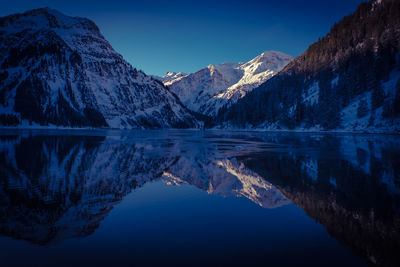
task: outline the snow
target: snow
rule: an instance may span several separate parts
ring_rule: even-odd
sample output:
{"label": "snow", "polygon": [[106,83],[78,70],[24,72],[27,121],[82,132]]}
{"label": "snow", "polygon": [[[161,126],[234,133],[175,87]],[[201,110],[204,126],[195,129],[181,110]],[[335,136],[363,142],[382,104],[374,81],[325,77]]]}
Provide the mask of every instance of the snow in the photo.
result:
{"label": "snow", "polygon": [[[189,109],[210,116],[215,115],[222,106],[232,104],[252,90],[268,80],[276,74],[293,59],[292,57],[277,51],[267,51],[248,62],[242,63],[224,63],[216,65],[210,65],[206,68],[202,69],[195,73],[187,75],[176,73],[170,73],[165,76],[164,84],[170,88]],[[174,77],[178,78],[172,79]]]}
{"label": "snow", "polygon": [[368,110],[372,109],[371,108],[371,96],[372,92],[368,92],[356,98],[352,103],[351,103],[346,107],[343,109],[342,114],[342,125],[344,129],[350,129],[359,130],[368,128],[369,121],[370,115],[369,113],[365,116],[361,118],[358,118],[357,114],[357,110],[359,106],[361,101],[366,101],[368,106]]}
{"label": "snow", "polygon": [[[342,110],[341,114],[342,124],[339,130],[341,129],[345,131],[354,132],[384,133],[395,133],[400,131],[400,119],[398,118],[391,120],[392,119],[387,119],[382,116],[383,110],[382,106],[371,112],[372,107],[371,103],[372,91],[369,91],[357,97],[347,106]],[[395,88],[397,82],[400,77],[400,73],[397,69],[391,72],[388,81],[382,83],[382,88],[386,96],[388,101],[393,101],[395,94],[396,86]],[[365,116],[358,118],[357,114],[357,110],[359,105],[362,100],[366,101],[368,108],[369,112]],[[371,116],[373,116],[373,121],[371,117]]]}
{"label": "snow", "polygon": [[167,86],[176,81],[180,80],[188,75],[188,74],[180,72],[167,72],[161,79],[162,82]]}
{"label": "snow", "polygon": [[318,82],[314,82],[310,87],[309,89],[305,91],[302,95],[303,99],[303,102],[308,105],[313,105],[318,103],[319,97],[319,91],[320,91]]}
{"label": "snow", "polygon": [[[250,130],[273,131],[312,132],[327,132],[380,133],[400,133],[400,118],[389,119],[382,116],[383,112],[383,106],[373,110],[371,101],[372,93],[372,89],[360,95],[354,97],[351,102],[340,111],[340,125],[335,129],[326,130],[318,124],[310,127],[304,125],[298,126],[294,129],[288,129],[274,121],[266,121],[257,125],[251,125],[249,124],[245,127],[239,127],[242,129]],[[400,77],[400,71],[396,69],[389,74],[389,79],[381,84],[383,90],[386,96],[386,101],[393,101],[396,90],[396,85]],[[304,91],[302,95],[303,102],[308,105],[313,105],[318,103],[319,93],[319,85],[318,81],[314,81],[309,88]],[[365,101],[367,104],[367,114],[359,118],[358,115],[358,108],[360,103]],[[234,129],[238,128],[228,123],[224,123],[216,128],[221,129]],[[336,85],[339,77],[335,77],[331,82],[332,87]],[[291,114],[293,110],[294,106],[289,108],[288,113]]]}

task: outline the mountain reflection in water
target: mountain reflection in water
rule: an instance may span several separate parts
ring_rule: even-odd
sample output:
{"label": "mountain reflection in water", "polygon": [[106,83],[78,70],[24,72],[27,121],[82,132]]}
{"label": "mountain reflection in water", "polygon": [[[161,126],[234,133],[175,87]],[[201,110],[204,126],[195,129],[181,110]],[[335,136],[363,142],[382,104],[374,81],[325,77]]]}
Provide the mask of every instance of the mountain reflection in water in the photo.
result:
{"label": "mountain reflection in water", "polygon": [[64,240],[74,237],[87,237],[94,233],[113,208],[130,193],[134,194],[147,183],[159,181],[168,186],[189,185],[218,196],[246,198],[266,209],[278,209],[293,204],[304,210],[308,216],[325,227],[329,234],[367,262],[384,266],[398,266],[400,262],[400,152],[400,138],[395,136],[369,135],[358,136],[352,135],[222,132],[214,131],[23,131],[1,130],[0,135],[0,234],[9,237],[48,247],[56,246]]}

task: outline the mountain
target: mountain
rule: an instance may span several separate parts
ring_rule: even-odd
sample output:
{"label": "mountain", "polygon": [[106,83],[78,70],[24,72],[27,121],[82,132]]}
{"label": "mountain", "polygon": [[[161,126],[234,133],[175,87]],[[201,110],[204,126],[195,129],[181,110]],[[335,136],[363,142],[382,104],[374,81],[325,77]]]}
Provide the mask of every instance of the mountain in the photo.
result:
{"label": "mountain", "polygon": [[160,77],[162,76],[155,75],[151,75],[152,78],[161,82],[166,86],[171,82],[180,78],[187,76],[187,74],[182,72],[167,72],[164,76]]}
{"label": "mountain", "polygon": [[182,78],[187,76],[188,74],[180,72],[167,72],[162,78],[162,82],[167,86],[177,81]]}
{"label": "mountain", "polygon": [[280,52],[273,51],[269,51],[263,53],[250,61],[245,63],[226,63],[215,65],[211,65],[192,74],[175,73],[169,72],[162,79],[163,83],[173,92],[178,96],[185,106],[194,111],[203,115],[212,116],[216,115],[221,107],[225,105],[229,106],[244,96],[253,89],[269,79],[277,73],[292,60],[292,57]]}
{"label": "mountain", "polygon": [[95,24],[87,19],[67,16],[48,8],[44,8],[0,18],[0,125],[41,125],[105,127],[122,128],[142,128],[197,127],[199,123],[174,95],[169,92],[162,84],[134,68],[119,55],[104,38]]}
{"label": "mountain", "polygon": [[388,0],[378,0],[361,4],[353,15],[347,16],[333,26],[327,35],[309,47],[305,52],[290,63],[277,75],[241,99],[234,105],[221,111],[215,121],[222,127],[254,128],[296,130],[334,130],[380,132],[400,132],[400,124],[400,1]]}

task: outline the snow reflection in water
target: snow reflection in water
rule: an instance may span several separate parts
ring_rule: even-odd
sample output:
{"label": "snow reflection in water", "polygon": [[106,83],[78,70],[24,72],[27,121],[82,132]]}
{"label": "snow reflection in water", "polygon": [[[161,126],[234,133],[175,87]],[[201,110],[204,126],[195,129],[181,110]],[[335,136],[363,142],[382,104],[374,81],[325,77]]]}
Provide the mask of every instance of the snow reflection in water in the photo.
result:
{"label": "snow reflection in water", "polygon": [[[399,138],[394,136],[363,136],[345,135],[256,133],[207,131],[20,131],[1,130],[0,147],[0,231],[2,235],[25,240],[35,244],[58,247],[63,240],[73,237],[87,237],[101,229],[101,222],[108,216],[107,221],[113,221],[112,210],[129,195],[135,196],[141,190],[147,190],[148,197],[157,196],[145,184],[157,182],[169,186],[189,185],[206,193],[224,197],[218,201],[230,202],[232,196],[250,200],[263,208],[285,210],[284,206],[299,207],[305,211],[309,217],[322,224],[333,237],[369,262],[389,266],[398,264],[400,208],[400,160]],[[357,262],[358,258],[345,251],[335,260],[352,260]],[[249,228],[245,237],[256,244],[261,243]],[[263,220],[263,216],[248,213],[249,220]],[[254,259],[259,264],[268,254],[262,255],[261,250]],[[293,224],[306,220],[306,215],[297,215]],[[249,211],[230,205],[240,215]],[[230,223],[243,224],[242,218]],[[218,260],[229,263],[221,254]],[[189,190],[183,186],[175,192]],[[317,228],[310,227],[307,231],[315,232]],[[323,237],[323,243],[328,243],[328,237]],[[221,241],[211,238],[211,243]],[[189,194],[186,200],[192,202]],[[216,220],[224,220],[216,215]],[[286,231],[277,227],[276,231]],[[238,258],[237,263],[245,258]]]}

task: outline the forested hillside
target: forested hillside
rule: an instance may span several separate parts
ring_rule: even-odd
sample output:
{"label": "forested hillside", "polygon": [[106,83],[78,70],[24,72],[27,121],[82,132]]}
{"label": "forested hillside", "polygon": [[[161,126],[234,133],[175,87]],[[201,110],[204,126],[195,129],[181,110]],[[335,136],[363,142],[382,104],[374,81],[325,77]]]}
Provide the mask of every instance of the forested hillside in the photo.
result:
{"label": "forested hillside", "polygon": [[280,73],[250,93],[230,108],[224,108],[219,112],[216,122],[224,127],[251,127],[271,129],[300,129],[329,130],[336,129],[341,130],[399,132],[400,126],[400,66],[399,62],[400,46],[400,1],[388,0],[378,0],[361,4],[354,14],[346,17],[332,27],[330,33],[309,47],[307,51],[288,64]]}

